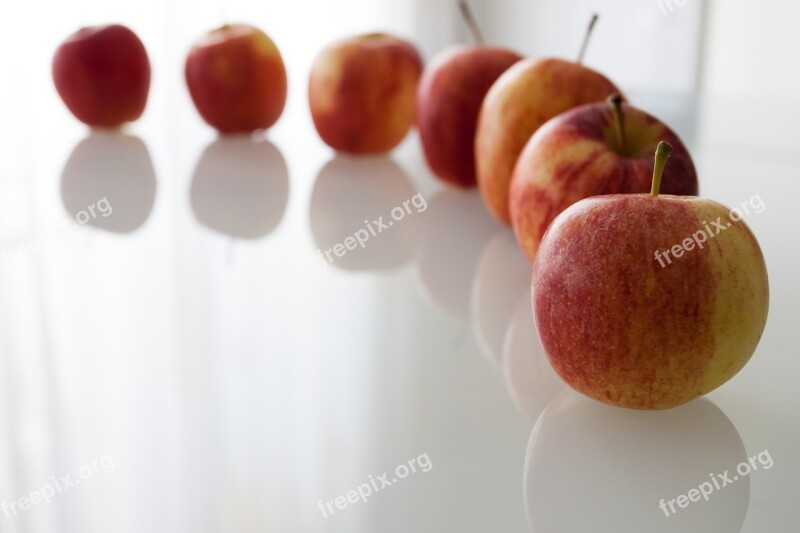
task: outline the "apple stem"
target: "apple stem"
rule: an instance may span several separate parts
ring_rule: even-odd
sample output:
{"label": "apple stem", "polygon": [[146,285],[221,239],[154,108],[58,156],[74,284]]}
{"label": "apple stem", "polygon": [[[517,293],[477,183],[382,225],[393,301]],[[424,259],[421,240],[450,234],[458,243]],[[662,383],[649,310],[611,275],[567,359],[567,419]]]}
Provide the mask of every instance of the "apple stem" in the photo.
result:
{"label": "apple stem", "polygon": [[626,151],[626,142],[624,126],[624,114],[622,106],[622,96],[618,92],[608,97],[607,101],[612,109],[615,133],[616,135],[620,153],[625,155]]}
{"label": "apple stem", "polygon": [[464,0],[460,0],[458,3],[462,16],[466,23],[469,29],[475,44],[482,46],[484,43],[484,37],[468,3]]}
{"label": "apple stem", "polygon": [[598,13],[594,13],[591,18],[587,29],[585,33],[583,41],[581,47],[577,60],[577,64],[582,64],[588,45],[591,36],[594,28],[599,17]]}
{"label": "apple stem", "polygon": [[652,197],[657,197],[659,193],[662,176],[666,162],[672,150],[672,146],[668,143],[664,141],[660,141],[657,146],[655,154],[655,159],[651,193]]}

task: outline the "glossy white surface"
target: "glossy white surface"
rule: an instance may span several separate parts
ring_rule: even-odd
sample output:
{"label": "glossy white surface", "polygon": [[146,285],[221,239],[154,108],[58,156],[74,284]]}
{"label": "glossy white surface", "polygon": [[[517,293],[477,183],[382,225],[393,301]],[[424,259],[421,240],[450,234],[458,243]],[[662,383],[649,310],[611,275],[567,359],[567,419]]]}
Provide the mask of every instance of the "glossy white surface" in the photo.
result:
{"label": "glossy white surface", "polygon": [[[344,30],[329,29],[309,40],[277,25],[286,47],[292,86],[288,109],[275,129],[264,137],[219,140],[196,116],[181,81],[179,62],[195,31],[218,16],[208,7],[177,36],[155,32],[154,84],[145,118],[122,134],[90,134],[67,114],[53,92],[45,65],[61,34],[51,35],[31,53],[19,83],[2,88],[0,163],[0,501],[12,502],[97,460],[100,471],[65,492],[9,519],[0,510],[0,532],[146,532],[169,531],[393,532],[518,531],[560,531],[701,531],[788,532],[796,530],[795,485],[800,473],[797,313],[799,248],[797,132],[800,103],[705,97],[696,102],[649,93],[630,98],[668,121],[690,142],[700,174],[702,195],[734,206],[760,194],[767,209],[746,219],[761,243],[768,264],[772,294],[769,322],[757,354],[739,375],[705,399],[667,413],[640,413],[608,408],[564,391],[538,346],[526,300],[529,290],[525,263],[506,230],[489,219],[476,195],[440,186],[427,172],[415,134],[388,158],[355,159],[334,156],[315,136],[303,98],[307,65],[320,44]],[[667,519],[657,505],[767,449],[775,463]],[[326,518],[317,507],[424,453],[433,465]],[[326,266],[317,255],[418,194],[427,202],[360,248]],[[375,9],[354,14],[353,29],[378,20],[403,28],[404,17]],[[106,197],[114,210],[70,231],[72,217]],[[534,422],[546,407],[538,431],[531,437]]]}

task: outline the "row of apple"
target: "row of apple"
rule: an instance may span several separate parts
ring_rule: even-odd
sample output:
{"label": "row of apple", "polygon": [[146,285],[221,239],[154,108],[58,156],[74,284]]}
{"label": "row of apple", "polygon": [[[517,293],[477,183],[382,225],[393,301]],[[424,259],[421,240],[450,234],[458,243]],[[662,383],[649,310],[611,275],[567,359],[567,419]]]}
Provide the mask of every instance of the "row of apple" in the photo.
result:
{"label": "row of apple", "polygon": [[[389,151],[403,139],[414,121],[414,98],[423,63],[415,47],[405,40],[382,33],[374,33],[341,40],[324,49],[314,63],[309,83],[309,100],[315,124],[322,139],[336,150],[352,153],[376,153]],[[222,134],[251,132],[271,128],[283,113],[287,95],[287,73],[282,56],[274,42],[261,30],[245,24],[226,24],[203,35],[191,48],[185,62],[185,80],[192,99],[201,117]],[[148,99],[151,71],[147,50],[137,35],[122,24],[84,27],[70,36],[57,48],[51,69],[57,92],[75,117],[91,127],[115,128],[138,119],[144,111]]]}
{"label": "row of apple", "polygon": [[[746,224],[717,202],[698,198],[698,178],[692,159],[678,136],[658,118],[627,104],[616,86],[605,77],[580,63],[597,16],[591,22],[577,61],[522,59],[507,50],[485,46],[475,28],[476,46],[453,48],[438,55],[424,72],[418,93],[417,123],[427,159],[436,176],[460,186],[479,185],[485,205],[497,219],[513,226],[519,245],[533,265],[531,285],[532,310],[543,347],[554,370],[572,388],[599,401],[628,408],[659,409],[675,407],[706,394],[734,376],[752,356],[766,325],[769,295],[766,267],[759,244]],[[732,230],[722,238],[705,238],[695,254],[684,257],[683,245],[716,218],[716,224]],[[659,251],[677,249],[676,258],[666,269],[657,262]],[[460,3],[470,27],[477,27],[464,2]]]}
{"label": "row of apple", "polygon": [[[378,32],[343,40],[324,48],[312,66],[308,90],[312,119],[321,138],[335,150],[356,154],[387,152],[396,146],[416,123],[428,164],[439,179],[464,188],[478,186],[487,209],[500,221],[512,225],[518,242],[533,266],[533,311],[545,351],[558,374],[575,389],[599,400],[628,407],[661,408],[678,405],[707,392],[731,378],[752,355],[765,326],[768,303],[767,271],[757,241],[742,221],[724,239],[710,240],[703,251],[663,269],[647,256],[671,247],[727,210],[720,203],[697,199],[698,179],[690,154],[676,134],[659,119],[626,103],[615,83],[581,63],[596,17],[592,19],[577,61],[526,59],[514,52],[485,44],[465,2],[459,4],[475,37],[475,45],[453,47],[438,54],[425,68],[413,44]],[[246,25],[231,25],[210,32],[194,45],[187,58],[185,75],[190,94],[201,116],[223,134],[269,128],[280,116],[286,99],[286,73],[279,51],[265,33]],[[81,30],[60,47],[54,60],[54,77],[59,94],[77,117],[91,126],[116,126],[142,115],[149,86],[149,65],[143,45],[129,29],[116,25]],[[661,147],[655,171],[651,162],[657,146]]]}
{"label": "row of apple", "polygon": [[[519,245],[532,264],[531,306],[543,348],[557,374],[574,389],[599,401],[628,408],[661,409],[677,406],[704,395],[732,378],[753,355],[764,329],[768,312],[769,292],[766,265],[758,243],[748,226],[718,202],[697,198],[698,178],[692,159],[678,136],[658,118],[627,104],[616,86],[602,75],[580,64],[597,17],[590,24],[577,61],[522,59],[507,50],[485,46],[464,2],[460,3],[477,42],[475,46],[451,48],[434,59],[424,73],[418,94],[417,123],[428,163],[440,178],[461,186],[479,185],[485,205],[497,219],[513,226]],[[656,261],[661,250],[692,250],[699,231],[710,223],[732,230],[722,238],[704,237],[695,254],[672,262],[667,269]]]}
{"label": "row of apple", "polygon": [[[326,47],[316,58],[309,77],[308,94],[312,118],[322,140],[337,151],[360,154],[388,152],[398,144],[416,122],[426,159],[433,173],[447,183],[465,187],[479,186],[486,206],[496,218],[512,226],[531,261],[543,233],[556,214],[581,197],[602,193],[646,191],[649,185],[648,160],[658,140],[667,140],[674,145],[673,165],[665,172],[664,193],[697,194],[696,174],[687,151],[672,131],[656,119],[623,103],[582,107],[620,92],[606,77],[576,61],[525,59],[516,52],[484,44],[480,30],[465,1],[459,4],[477,42],[472,46],[454,46],[436,55],[426,67],[412,43],[379,32],[345,39]],[[184,67],[188,91],[202,119],[222,133],[250,132],[271,127],[283,113],[287,92],[286,68],[278,48],[264,32],[247,25],[225,25],[201,37],[190,50]],[[58,48],[53,63],[53,76],[58,93],[76,118],[91,126],[116,127],[140,117],[147,103],[150,81],[150,64],[144,45],[131,30],[118,24],[80,29]],[[607,154],[586,168],[574,163],[598,141],[607,146]],[[623,180],[611,178],[621,164],[628,170]],[[583,56],[595,17],[582,47]],[[558,116],[576,107],[575,114]]]}

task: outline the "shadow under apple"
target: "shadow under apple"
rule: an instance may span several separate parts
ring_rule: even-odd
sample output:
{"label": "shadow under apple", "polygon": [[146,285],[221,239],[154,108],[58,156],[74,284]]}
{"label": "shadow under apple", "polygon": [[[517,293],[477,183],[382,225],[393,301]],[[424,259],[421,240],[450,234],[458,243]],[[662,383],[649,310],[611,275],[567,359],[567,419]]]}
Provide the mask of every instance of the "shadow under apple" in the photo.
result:
{"label": "shadow under apple", "polygon": [[198,160],[193,175],[190,190],[190,201],[194,216],[200,224],[214,231],[234,238],[252,240],[262,238],[276,229],[282,219],[287,206],[290,186],[288,166],[280,150],[266,138],[247,135],[220,136],[207,146]]}
{"label": "shadow under apple", "polygon": [[479,259],[471,289],[470,312],[473,332],[484,355],[496,371],[502,372],[503,345],[509,323],[521,297],[530,296],[531,266],[520,249],[513,234],[509,229],[503,228],[496,233],[486,244]]}
{"label": "shadow under apple", "polygon": [[525,295],[518,300],[516,308],[507,327],[503,347],[502,365],[506,386],[513,402],[532,427],[543,410],[561,391],[565,390],[567,386],[553,369],[541,344],[534,322],[530,295]]}
{"label": "shadow under apple", "polygon": [[[112,130],[94,130],[78,143],[73,150],[62,171],[60,190],[63,205],[70,216],[87,225],[114,233],[131,233],[143,225],[153,209],[157,187],[154,167],[148,148],[139,137]],[[107,214],[95,214],[92,208],[104,199],[110,207]],[[91,211],[94,216],[86,216]]]}
{"label": "shadow under apple", "polygon": [[[737,465],[749,461],[741,438],[732,421],[706,397],[673,409],[660,411],[637,411],[606,405],[584,397],[571,390],[566,390],[551,402],[537,421],[529,440],[524,475],[524,501],[530,527],[537,533],[573,531],[702,532],[730,533],[740,531],[747,512],[750,496],[750,476],[741,476],[735,480]],[[673,513],[668,503],[702,485],[708,500],[692,492],[693,501],[672,501]],[[726,473],[732,482],[726,485],[718,476]],[[666,511],[660,507],[663,499]]]}
{"label": "shadow under apple", "polygon": [[479,259],[486,243],[502,227],[489,216],[478,192],[473,190],[469,191],[449,188],[441,191],[431,200],[428,215],[423,224],[420,241],[415,252],[416,267],[421,289],[428,300],[447,315],[462,320],[468,320],[472,286]]}
{"label": "shadow under apple", "polygon": [[[402,206],[418,194],[406,172],[393,160],[384,156],[352,156],[338,154],[319,171],[312,193],[309,212],[311,233],[317,249],[317,258],[328,265],[348,271],[386,271],[398,268],[409,262],[417,237],[418,227],[427,207],[427,201],[409,206],[410,212]],[[354,238],[358,231],[362,244],[357,244],[351,249],[344,249],[345,239]],[[403,216],[396,220],[390,214],[397,208],[403,211]]]}

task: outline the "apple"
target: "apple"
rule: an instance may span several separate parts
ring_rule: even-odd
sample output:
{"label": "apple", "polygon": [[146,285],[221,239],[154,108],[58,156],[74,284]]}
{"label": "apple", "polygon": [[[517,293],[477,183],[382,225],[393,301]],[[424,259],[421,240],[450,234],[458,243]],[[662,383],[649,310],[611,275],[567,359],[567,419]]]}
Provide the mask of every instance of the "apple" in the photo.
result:
{"label": "apple", "polygon": [[666,142],[657,147],[652,193],[595,196],[575,203],[554,220],[541,242],[532,273],[532,308],[542,344],[551,364],[564,381],[577,391],[604,403],[635,409],[665,409],[681,405],[714,390],[734,376],[753,355],[765,327],[769,296],[766,266],[758,242],[737,211],[710,200],[684,196],[658,195],[663,170],[670,148]]}
{"label": "apple", "polygon": [[282,56],[273,41],[262,31],[248,24],[224,25],[205,34],[191,48],[185,63],[185,79],[192,99],[203,120],[223,134],[234,133],[245,133],[268,128],[277,122],[284,109],[287,92],[287,76]]}
{"label": "apple", "polygon": [[423,72],[417,95],[416,123],[427,162],[433,174],[445,182],[462,187],[472,187],[476,185],[474,145],[478,116],[484,97],[499,76],[523,57],[505,48],[485,46],[479,30],[466,3],[461,1],[462,12],[473,32],[476,45],[456,45],[446,49],[435,56]]}
{"label": "apple", "polygon": [[52,75],[57,92],[67,107],[78,120],[92,127],[116,128],[127,122],[135,121],[142,115],[147,101],[151,75],[150,64],[145,47],[133,31],[119,24],[85,27],[68,37],[57,49],[52,64]]}
{"label": "apple", "polygon": [[[479,115],[475,141],[475,155],[478,183],[484,202],[491,213],[500,221],[510,225],[509,200],[509,188],[517,159],[525,145],[535,131],[548,120],[570,109],[585,104],[603,100],[612,94],[620,92],[613,83],[601,74],[576,62],[549,58],[538,60],[528,59],[518,62],[498,78],[485,97]],[[592,27],[591,23],[584,42],[583,51]]]}
{"label": "apple", "polygon": [[413,45],[401,39],[382,33],[373,33],[344,39],[328,46],[318,55],[313,64],[309,80],[308,97],[314,125],[322,140],[337,151],[354,154],[370,154],[387,152],[400,143],[411,127],[414,119],[415,94],[422,69],[422,60]]}
{"label": "apple", "polygon": [[622,103],[620,95],[612,95],[606,103],[588,104],[569,111],[549,121],[536,132],[525,147],[519,158],[512,176],[509,203],[512,224],[519,243],[532,263],[545,231],[555,217],[572,204],[586,197],[603,194],[649,192],[652,174],[651,157],[660,139],[664,139],[673,146],[671,164],[664,172],[662,190],[665,194],[698,195],[696,171],[689,153],[677,135],[665,124],[645,112]]}

